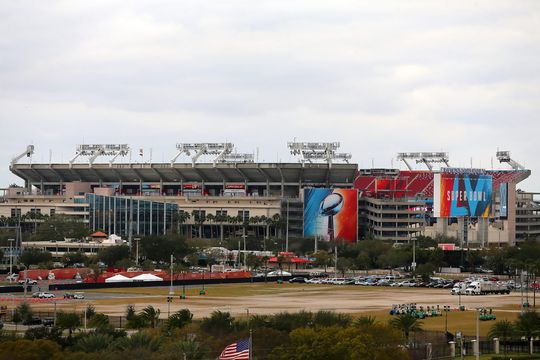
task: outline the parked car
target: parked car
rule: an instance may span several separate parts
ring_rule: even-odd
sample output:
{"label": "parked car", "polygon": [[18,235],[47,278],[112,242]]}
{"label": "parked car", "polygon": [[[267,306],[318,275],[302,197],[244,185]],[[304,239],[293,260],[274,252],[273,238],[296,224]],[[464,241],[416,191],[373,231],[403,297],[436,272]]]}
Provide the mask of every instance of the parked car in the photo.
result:
{"label": "parked car", "polygon": [[30,285],[37,285],[37,281],[32,279],[24,279],[17,282],[21,285],[27,284]]}
{"label": "parked car", "polygon": [[44,318],[42,321],[42,325],[45,326],[53,326],[54,324],[54,318]]}
{"label": "parked car", "polygon": [[289,283],[306,283],[306,279],[303,277],[294,277],[289,280]]}
{"label": "parked car", "polygon": [[39,294],[39,298],[54,298],[56,297],[53,293],[47,292],[42,292]]}
{"label": "parked car", "polygon": [[38,317],[33,317],[30,319],[26,319],[21,323],[24,325],[40,325],[42,324],[42,320]]}
{"label": "parked car", "polygon": [[14,274],[10,274],[6,277],[6,281],[13,282],[13,281],[17,281],[18,279],[18,274],[12,273]]}

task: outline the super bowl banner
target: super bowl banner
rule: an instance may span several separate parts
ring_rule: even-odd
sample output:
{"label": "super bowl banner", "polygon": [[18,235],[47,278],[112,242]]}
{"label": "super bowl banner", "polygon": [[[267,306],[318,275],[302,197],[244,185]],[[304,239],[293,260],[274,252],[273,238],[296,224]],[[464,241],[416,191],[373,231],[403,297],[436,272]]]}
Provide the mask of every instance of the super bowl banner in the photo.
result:
{"label": "super bowl banner", "polygon": [[314,188],[310,189],[304,189],[304,237],[318,237],[328,241],[336,239],[351,242],[357,242],[358,212],[358,193],[356,189],[341,189]]}
{"label": "super bowl banner", "polygon": [[488,218],[491,212],[492,200],[492,178],[490,175],[478,174],[468,174],[443,173],[434,175],[434,216],[443,218],[454,217],[477,217]]}

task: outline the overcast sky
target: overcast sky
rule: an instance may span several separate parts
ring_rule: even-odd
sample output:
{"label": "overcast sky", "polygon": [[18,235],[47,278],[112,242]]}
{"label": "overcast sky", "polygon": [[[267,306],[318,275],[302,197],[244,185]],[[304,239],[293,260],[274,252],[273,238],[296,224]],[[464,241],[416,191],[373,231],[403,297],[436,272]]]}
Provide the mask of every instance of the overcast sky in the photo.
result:
{"label": "overcast sky", "polygon": [[144,148],[146,160],[152,147],[153,161],[170,161],[178,142],[234,142],[241,153],[259,151],[259,161],[296,161],[287,152],[286,141],[338,141],[361,167],[402,167],[394,157],[400,151],[449,151],[452,166],[483,167],[508,168],[495,160],[496,149],[510,150],[514,158],[532,170],[532,176],[518,187],[540,191],[539,131],[540,123],[540,1],[432,1],[300,1],[94,1],[41,1],[3,0],[0,9],[0,186],[22,181],[8,171],[9,160],[31,143],[37,147],[32,162],[48,162],[51,149],[53,162],[68,161],[79,143],[128,143],[134,149]]}

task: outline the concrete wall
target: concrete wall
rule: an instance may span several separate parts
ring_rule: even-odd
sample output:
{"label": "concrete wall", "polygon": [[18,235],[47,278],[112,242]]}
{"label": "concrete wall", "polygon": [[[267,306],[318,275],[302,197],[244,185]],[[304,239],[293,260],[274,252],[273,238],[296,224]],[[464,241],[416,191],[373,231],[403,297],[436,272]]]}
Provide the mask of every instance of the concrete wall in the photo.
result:
{"label": "concrete wall", "polygon": [[87,193],[91,192],[91,188],[90,183],[84,182],[67,182],[69,183],[65,183],[65,196],[70,197],[83,195]]}

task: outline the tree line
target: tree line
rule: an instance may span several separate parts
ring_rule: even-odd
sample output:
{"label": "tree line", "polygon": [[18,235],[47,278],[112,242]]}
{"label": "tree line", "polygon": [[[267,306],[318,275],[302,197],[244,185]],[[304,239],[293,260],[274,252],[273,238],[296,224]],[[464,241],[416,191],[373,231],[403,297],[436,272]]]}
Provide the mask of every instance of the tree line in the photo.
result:
{"label": "tree line", "polygon": [[[404,346],[408,341],[405,334],[421,331],[421,323],[417,322],[412,326],[396,322],[379,322],[369,316],[354,317],[350,315],[321,310],[316,312],[302,311],[293,313],[283,312],[272,315],[254,315],[247,317],[235,318],[230,313],[216,310],[206,317],[196,321],[188,309],[179,310],[166,319],[161,319],[159,310],[149,306],[137,311],[131,305],[126,308],[127,328],[131,335],[124,330],[115,328],[106,314],[98,313],[90,306],[86,311],[86,320],[82,314],[59,312],[55,326],[30,328],[21,339],[5,331],[0,334],[0,359],[95,359],[175,359],[198,360],[216,358],[227,345],[249,336],[251,331],[253,338],[253,359],[376,359],[381,360],[410,359]],[[33,315],[32,310],[27,304],[20,304],[15,312],[14,321],[18,323]],[[85,320],[90,330],[86,332],[77,331]]]}

